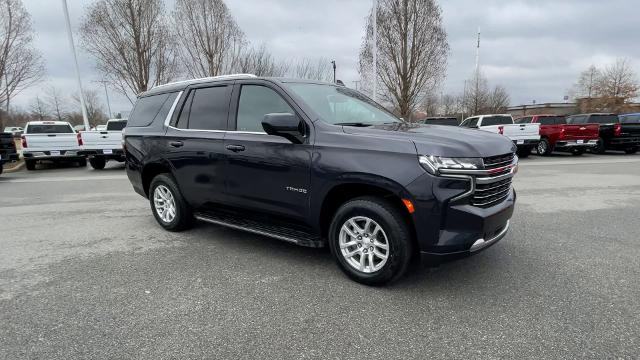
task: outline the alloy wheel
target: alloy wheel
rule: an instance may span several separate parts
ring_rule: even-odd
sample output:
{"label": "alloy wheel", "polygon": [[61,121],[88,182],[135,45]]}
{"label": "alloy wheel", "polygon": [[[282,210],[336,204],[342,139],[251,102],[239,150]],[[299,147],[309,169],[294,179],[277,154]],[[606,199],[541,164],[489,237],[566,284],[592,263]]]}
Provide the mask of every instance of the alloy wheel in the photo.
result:
{"label": "alloy wheel", "polygon": [[373,273],[383,268],[389,258],[390,252],[389,242],[386,234],[380,225],[370,218],[363,216],[357,216],[349,219],[342,225],[339,235],[339,247],[342,255],[347,264],[356,270],[365,273]]}
{"label": "alloy wheel", "polygon": [[176,206],[174,197],[170,190],[164,185],[158,185],[154,191],[154,204],[155,210],[162,221],[166,223],[171,223],[174,219],[176,215]]}

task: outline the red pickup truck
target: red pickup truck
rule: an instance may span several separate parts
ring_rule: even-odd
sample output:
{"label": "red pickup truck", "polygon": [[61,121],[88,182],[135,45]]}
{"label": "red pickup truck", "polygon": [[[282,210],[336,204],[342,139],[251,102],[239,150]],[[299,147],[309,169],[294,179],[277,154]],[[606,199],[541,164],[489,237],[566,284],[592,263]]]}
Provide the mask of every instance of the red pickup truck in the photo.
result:
{"label": "red pickup truck", "polygon": [[537,146],[537,151],[538,155],[550,155],[554,150],[563,151],[568,151],[575,155],[582,155],[588,148],[592,148],[597,145],[599,136],[599,124],[567,124],[565,116],[553,115],[533,115],[519,118],[514,122],[519,123],[540,123],[540,135],[541,139]]}

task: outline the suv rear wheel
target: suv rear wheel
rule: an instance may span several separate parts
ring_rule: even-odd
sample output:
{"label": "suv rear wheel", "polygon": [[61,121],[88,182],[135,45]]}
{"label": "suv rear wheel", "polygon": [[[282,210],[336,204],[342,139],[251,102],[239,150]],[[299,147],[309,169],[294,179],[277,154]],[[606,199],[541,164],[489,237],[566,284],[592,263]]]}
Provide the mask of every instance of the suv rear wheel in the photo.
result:
{"label": "suv rear wheel", "polygon": [[339,208],[335,214],[329,230],[329,243],[331,251],[342,271],[352,279],[358,282],[368,285],[382,285],[398,279],[404,274],[410,262],[412,251],[412,236],[408,226],[399,209],[384,199],[373,197],[362,197],[348,201]]}
{"label": "suv rear wheel", "polygon": [[35,170],[36,166],[36,160],[25,160],[25,162],[27,170]]}
{"label": "suv rear wheel", "polygon": [[193,215],[189,206],[180,193],[173,177],[168,174],[161,174],[154,177],[150,185],[149,194],[150,205],[154,216],[159,224],[165,229],[171,231],[181,231],[189,228],[193,223]]}

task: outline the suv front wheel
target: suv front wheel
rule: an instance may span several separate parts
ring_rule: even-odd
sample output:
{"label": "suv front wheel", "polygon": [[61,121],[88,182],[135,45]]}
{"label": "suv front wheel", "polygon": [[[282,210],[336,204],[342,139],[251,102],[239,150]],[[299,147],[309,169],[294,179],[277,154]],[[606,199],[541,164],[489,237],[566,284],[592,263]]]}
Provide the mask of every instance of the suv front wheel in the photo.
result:
{"label": "suv front wheel", "polygon": [[181,231],[191,227],[194,218],[191,209],[182,196],[172,176],[168,174],[161,174],[154,177],[150,185],[149,194],[149,200],[153,214],[159,224],[165,229],[171,231]]}
{"label": "suv front wheel", "polygon": [[362,197],[348,201],[339,208],[335,214],[329,230],[329,243],[331,251],[342,271],[355,281],[368,285],[382,285],[398,279],[404,274],[410,262],[412,251],[412,244],[411,233],[406,222],[398,208],[384,199],[373,197]]}

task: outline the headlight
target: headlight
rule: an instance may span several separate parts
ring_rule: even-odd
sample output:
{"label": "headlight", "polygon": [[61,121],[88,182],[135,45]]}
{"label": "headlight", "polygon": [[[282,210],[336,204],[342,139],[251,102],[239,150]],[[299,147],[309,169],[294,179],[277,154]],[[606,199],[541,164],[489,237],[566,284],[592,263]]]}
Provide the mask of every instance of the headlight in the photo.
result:
{"label": "headlight", "polygon": [[441,169],[475,170],[483,168],[483,163],[481,158],[455,158],[421,155],[423,156],[419,156],[419,162],[426,171],[433,175],[439,175]]}

